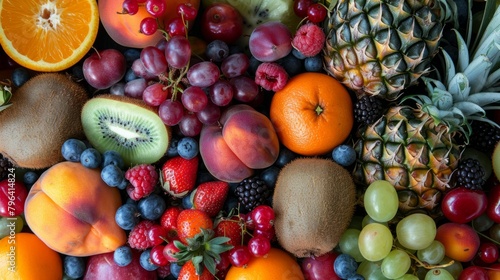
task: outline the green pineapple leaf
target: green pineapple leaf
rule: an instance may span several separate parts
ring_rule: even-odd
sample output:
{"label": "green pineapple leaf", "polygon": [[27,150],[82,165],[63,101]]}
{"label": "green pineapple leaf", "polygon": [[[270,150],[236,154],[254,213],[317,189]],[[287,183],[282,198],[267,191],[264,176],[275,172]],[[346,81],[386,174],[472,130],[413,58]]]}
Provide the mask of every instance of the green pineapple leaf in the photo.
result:
{"label": "green pineapple leaf", "polygon": [[496,92],[500,91],[500,89],[494,90],[496,89],[490,89],[496,86],[500,86],[498,83],[500,80],[500,69],[498,69],[490,73],[485,83],[484,89],[488,91],[492,91]]}
{"label": "green pineapple leaf", "polygon": [[472,93],[478,92],[484,87],[487,78],[492,66],[491,62],[486,55],[482,55],[477,58],[473,60],[463,73],[467,78],[470,82],[471,90]]}
{"label": "green pineapple leaf", "polygon": [[454,102],[462,101],[466,101],[469,96],[471,89],[468,78],[462,73],[457,73],[451,80],[448,87],[448,91],[450,92],[453,97]]}
{"label": "green pineapple leaf", "polygon": [[499,102],[500,102],[500,94],[497,92],[481,92],[470,96],[467,100],[467,101],[472,102],[477,105],[481,107]]}

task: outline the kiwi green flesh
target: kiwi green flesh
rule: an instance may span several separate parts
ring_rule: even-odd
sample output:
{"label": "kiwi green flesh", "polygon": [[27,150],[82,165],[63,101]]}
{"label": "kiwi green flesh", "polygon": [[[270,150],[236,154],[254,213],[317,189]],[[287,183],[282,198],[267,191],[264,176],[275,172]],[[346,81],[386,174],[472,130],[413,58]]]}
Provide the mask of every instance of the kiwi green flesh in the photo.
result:
{"label": "kiwi green flesh", "polygon": [[354,213],[356,200],[356,189],[350,173],[342,167],[330,160],[317,158],[298,158],[285,166],[279,173],[273,196],[273,207],[276,216],[274,225],[278,242],[286,250],[298,257],[319,256],[333,250],[338,243],[342,234],[348,227]]}
{"label": "kiwi green flesh", "polygon": [[148,164],[156,162],[164,156],[169,144],[170,131],[155,112],[140,105],[134,104],[132,100],[127,98],[119,99],[113,99],[104,97],[96,97],[88,101],[83,108],[81,117],[83,128],[85,135],[92,146],[102,153],[108,150],[113,150],[119,153],[123,158],[125,163],[129,166],[144,163]]}

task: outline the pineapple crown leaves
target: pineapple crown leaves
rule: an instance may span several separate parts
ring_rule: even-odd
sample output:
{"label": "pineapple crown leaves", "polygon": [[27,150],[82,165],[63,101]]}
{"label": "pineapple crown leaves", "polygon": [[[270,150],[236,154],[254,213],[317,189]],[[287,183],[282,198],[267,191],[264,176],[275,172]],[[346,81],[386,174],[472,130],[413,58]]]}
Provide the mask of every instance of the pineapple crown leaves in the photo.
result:
{"label": "pineapple crown leaves", "polygon": [[227,237],[214,237],[215,233],[212,229],[204,229],[202,228],[200,233],[193,237],[187,239],[187,245],[177,240],[174,241],[174,245],[180,250],[174,255],[177,259],[178,263],[184,263],[190,260],[193,262],[197,275],[201,275],[204,268],[208,269],[211,274],[215,276],[216,270],[216,262],[221,260],[220,254],[233,248],[233,246],[226,244],[230,239]]}

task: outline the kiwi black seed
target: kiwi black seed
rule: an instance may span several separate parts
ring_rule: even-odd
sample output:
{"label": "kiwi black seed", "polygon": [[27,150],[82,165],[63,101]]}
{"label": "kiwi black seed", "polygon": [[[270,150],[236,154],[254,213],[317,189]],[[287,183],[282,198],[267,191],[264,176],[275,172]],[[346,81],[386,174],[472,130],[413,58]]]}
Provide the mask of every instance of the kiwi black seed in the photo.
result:
{"label": "kiwi black seed", "polygon": [[88,95],[84,88],[63,74],[55,73],[43,73],[33,77],[12,93],[11,106],[0,112],[0,153],[7,157],[15,166],[33,169],[44,169],[64,160],[61,153],[61,147],[64,141],[70,138],[85,138],[80,120],[80,113],[83,106],[88,99]]}
{"label": "kiwi black seed", "polygon": [[274,225],[278,242],[286,250],[298,257],[319,256],[334,249],[338,243],[342,234],[348,227],[354,213],[356,200],[356,188],[350,173],[342,167],[331,160],[318,158],[297,158],[282,168],[278,176],[273,196],[273,208],[276,216]]}
{"label": "kiwi black seed", "polygon": [[92,146],[102,153],[109,150],[113,150],[119,153],[123,158],[125,163],[129,166],[142,163],[154,163],[160,159],[166,152],[169,144],[170,136],[170,128],[165,125],[153,109],[140,100],[124,96],[107,94],[95,97],[89,100],[82,109],[81,119],[85,135]]}

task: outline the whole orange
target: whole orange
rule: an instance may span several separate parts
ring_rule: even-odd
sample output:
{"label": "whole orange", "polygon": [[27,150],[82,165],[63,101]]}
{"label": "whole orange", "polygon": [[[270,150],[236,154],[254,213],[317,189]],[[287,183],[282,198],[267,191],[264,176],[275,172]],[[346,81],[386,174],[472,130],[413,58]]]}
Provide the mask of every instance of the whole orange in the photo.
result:
{"label": "whole orange", "polygon": [[6,236],[0,240],[0,279],[18,280],[47,280],[62,279],[63,275],[62,261],[60,255],[49,247],[39,239],[36,235],[31,233],[21,232],[14,235]]}
{"label": "whole orange", "polygon": [[308,72],[297,75],[290,79],[283,89],[275,93],[271,101],[270,118],[275,128],[281,143],[293,152],[307,156],[321,155],[331,151],[338,145],[344,142],[350,134],[354,121],[352,100],[348,92],[342,84],[332,77],[325,74],[313,72]]}
{"label": "whole orange", "polygon": [[294,258],[287,252],[273,247],[267,255],[263,257],[252,257],[246,267],[238,267],[232,266],[229,270],[226,276],[225,280],[253,280],[257,279],[262,280],[303,280],[304,276],[299,265]]}

